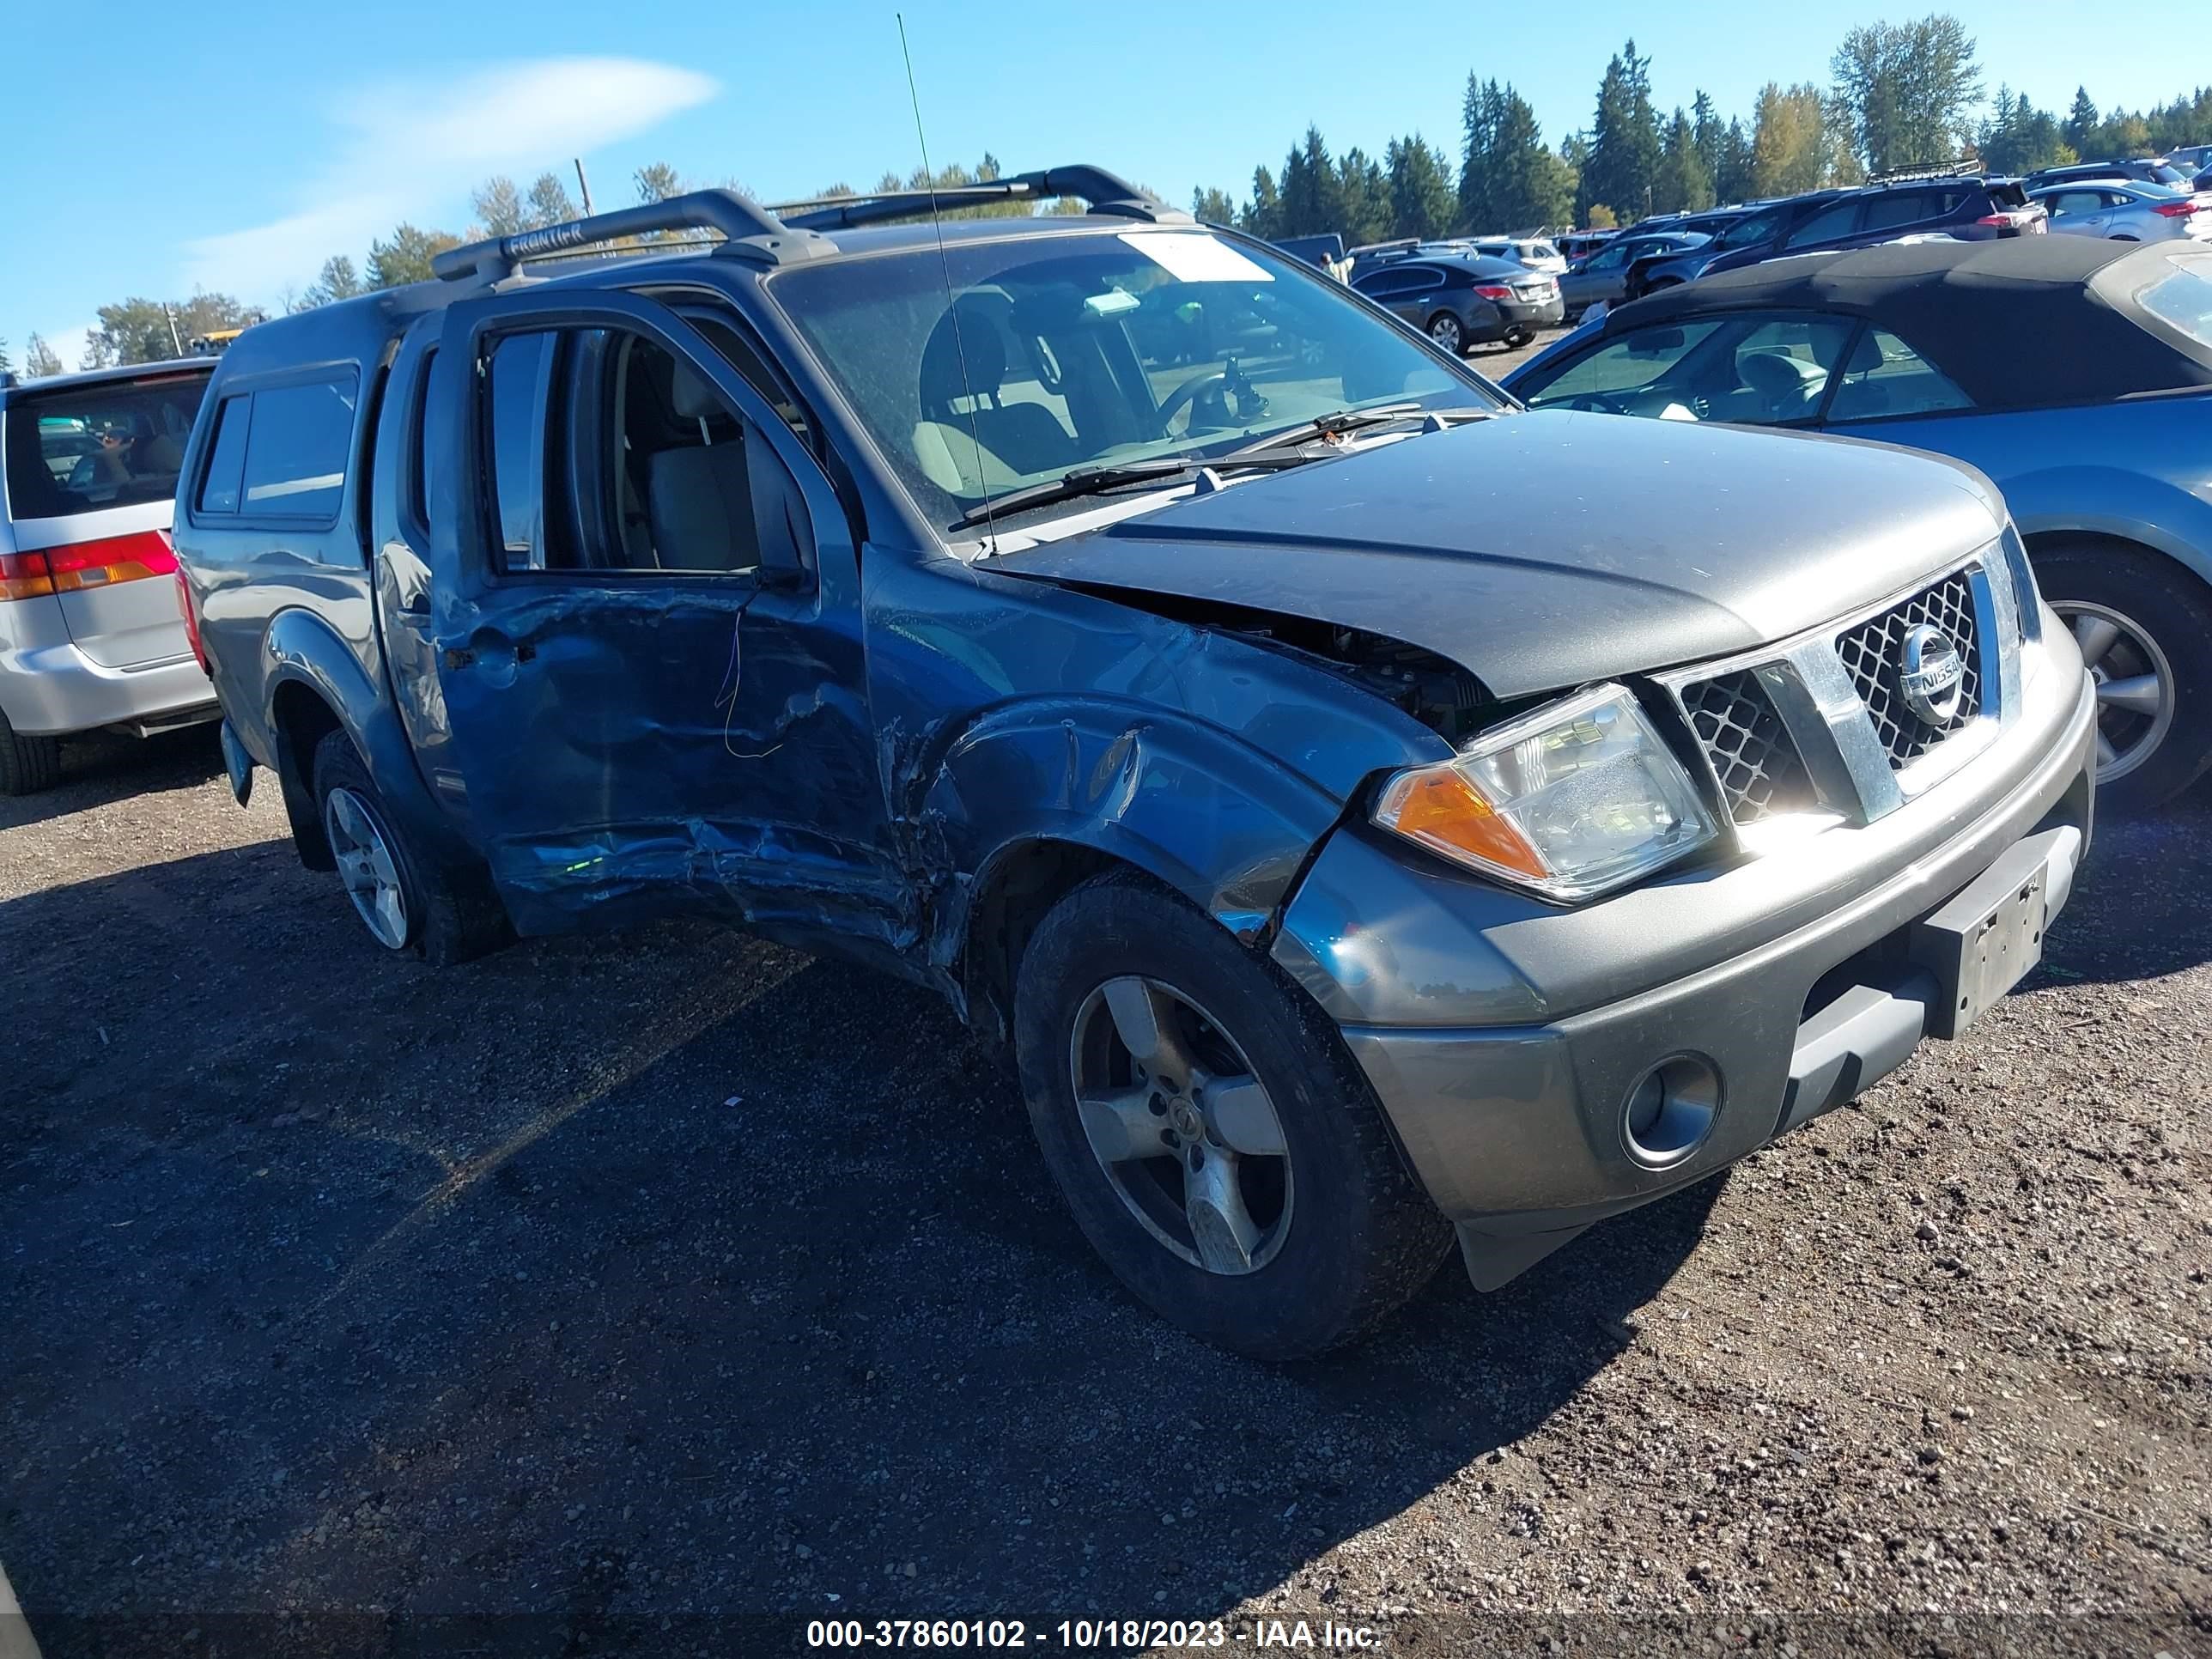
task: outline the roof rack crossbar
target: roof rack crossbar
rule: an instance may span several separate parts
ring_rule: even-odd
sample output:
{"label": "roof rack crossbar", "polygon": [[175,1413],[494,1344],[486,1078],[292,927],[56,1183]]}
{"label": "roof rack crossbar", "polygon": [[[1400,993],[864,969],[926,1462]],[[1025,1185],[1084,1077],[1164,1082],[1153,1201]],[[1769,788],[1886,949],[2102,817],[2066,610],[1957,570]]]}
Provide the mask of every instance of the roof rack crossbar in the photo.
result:
{"label": "roof rack crossbar", "polygon": [[1978,156],[1941,164],[1928,164],[1884,170],[1868,175],[1867,184],[1875,185],[1919,179],[1983,176],[1986,171],[1986,163]]}
{"label": "roof rack crossbar", "polygon": [[447,250],[434,257],[433,270],[439,278],[455,282],[477,278],[495,281],[514,275],[525,262],[625,238],[683,230],[719,231],[729,252],[762,263],[782,264],[829,252],[827,245],[802,228],[788,227],[739,191],[710,188]]}
{"label": "roof rack crossbar", "polygon": [[933,206],[964,206],[994,201],[1049,201],[1070,196],[1089,202],[1091,212],[1153,222],[1189,222],[1189,217],[1115,174],[1087,164],[1076,164],[930,191],[908,188],[783,203],[771,209],[786,226],[797,229],[851,228],[927,216]]}

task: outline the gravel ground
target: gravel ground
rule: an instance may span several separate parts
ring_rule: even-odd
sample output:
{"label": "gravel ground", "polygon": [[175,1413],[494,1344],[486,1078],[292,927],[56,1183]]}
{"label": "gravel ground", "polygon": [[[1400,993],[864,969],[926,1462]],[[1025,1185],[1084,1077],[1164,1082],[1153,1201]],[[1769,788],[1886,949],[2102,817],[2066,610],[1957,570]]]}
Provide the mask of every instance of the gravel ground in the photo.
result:
{"label": "gravel ground", "polygon": [[1383,1652],[2212,1653],[2212,1437],[2208,1430],[2212,786],[2152,823],[2106,825],[2045,968],[1960,1044],[1931,1046],[1877,1090],[1701,1188],[1596,1230],[1493,1297],[1450,1271],[1368,1346],[1320,1363],[1269,1370],[1194,1345],[1132,1304],[1095,1262],[1050,1191],[1006,1073],[922,994],[700,925],[530,945],[443,975],[380,957],[329,881],[296,866],[273,790],[233,807],[207,733],[76,747],[59,791],[0,807],[0,976],[12,1035],[0,1095],[0,1558],[49,1659],[86,1654],[772,1653],[804,1645],[797,1618],[1009,1617],[1056,1649],[1060,1620],[1128,1615],[1220,1621],[1225,1646],[1255,1645],[1275,1618],[1370,1628]]}

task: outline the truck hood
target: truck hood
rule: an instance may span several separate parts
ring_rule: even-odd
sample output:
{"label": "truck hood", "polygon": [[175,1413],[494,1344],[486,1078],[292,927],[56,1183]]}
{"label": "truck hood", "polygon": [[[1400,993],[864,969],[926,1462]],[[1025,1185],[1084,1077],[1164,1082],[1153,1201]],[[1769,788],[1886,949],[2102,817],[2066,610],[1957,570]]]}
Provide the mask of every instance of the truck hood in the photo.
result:
{"label": "truck hood", "polygon": [[1376,447],[1171,504],[1085,535],[994,557],[992,568],[1100,590],[1126,590],[1297,617],[1395,638],[1457,662],[1502,699],[1722,656],[1796,634],[1896,592],[1992,540],[2005,512],[1992,488],[1972,471],[1888,446],[1612,416],[1540,410],[1495,418]]}

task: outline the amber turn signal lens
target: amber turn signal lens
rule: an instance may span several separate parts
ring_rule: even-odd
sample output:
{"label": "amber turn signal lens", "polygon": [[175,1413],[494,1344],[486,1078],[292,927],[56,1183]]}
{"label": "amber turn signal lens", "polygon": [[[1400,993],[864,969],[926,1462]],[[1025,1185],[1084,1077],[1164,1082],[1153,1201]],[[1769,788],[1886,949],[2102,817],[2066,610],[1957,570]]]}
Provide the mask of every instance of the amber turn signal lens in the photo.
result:
{"label": "amber turn signal lens", "polygon": [[1441,767],[1402,775],[1394,781],[1376,811],[1376,821],[1385,827],[1446,854],[1471,859],[1540,881],[1552,873],[1531,843],[1455,769]]}

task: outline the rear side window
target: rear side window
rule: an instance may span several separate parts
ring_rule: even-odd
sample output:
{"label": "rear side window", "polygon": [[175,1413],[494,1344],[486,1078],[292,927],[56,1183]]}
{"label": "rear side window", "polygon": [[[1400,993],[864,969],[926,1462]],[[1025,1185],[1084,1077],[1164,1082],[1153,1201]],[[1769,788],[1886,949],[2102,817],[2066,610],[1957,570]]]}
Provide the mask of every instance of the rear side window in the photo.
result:
{"label": "rear side window", "polygon": [[1863,229],[1876,230],[1904,225],[1938,216],[1940,198],[1928,192],[1896,191],[1872,198],[1867,204]]}
{"label": "rear side window", "polygon": [[252,399],[246,395],[224,398],[219,407],[210,460],[197,499],[197,510],[210,514],[234,514],[238,509],[242,490],[243,467]]}
{"label": "rear side window", "polygon": [[1802,246],[1850,234],[1856,228],[1862,207],[1861,202],[1854,200],[1838,204],[1819,212],[1788,236],[1783,246],[1792,247]]}
{"label": "rear side window", "polygon": [[249,516],[295,518],[326,523],[335,520],[343,493],[358,398],[358,377],[349,370],[342,380],[320,380],[257,391],[246,449],[240,513]]}
{"label": "rear side window", "polygon": [[55,517],[169,499],[176,494],[185,446],[210,377],[211,369],[96,382],[17,395],[4,413],[6,507],[14,520]]}
{"label": "rear side window", "polygon": [[2212,270],[2203,260],[2170,257],[2171,272],[2158,278],[2139,294],[2136,301],[2149,313],[2204,346],[2212,347]]}

